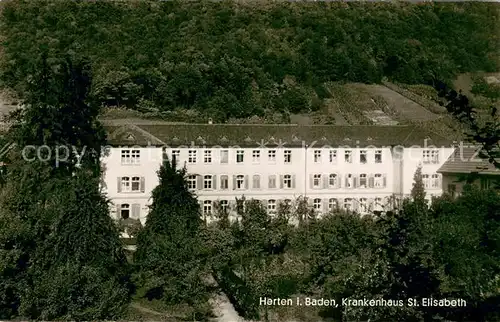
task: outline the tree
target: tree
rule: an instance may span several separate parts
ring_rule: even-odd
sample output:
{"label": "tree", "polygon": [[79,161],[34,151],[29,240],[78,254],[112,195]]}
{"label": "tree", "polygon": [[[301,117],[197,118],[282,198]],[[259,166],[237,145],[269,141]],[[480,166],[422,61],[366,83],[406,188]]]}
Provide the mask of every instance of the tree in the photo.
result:
{"label": "tree", "polygon": [[[128,301],[125,262],[117,231],[109,216],[108,201],[100,194],[99,183],[101,146],[105,140],[102,129],[96,120],[99,110],[96,106],[87,104],[87,94],[91,83],[90,66],[84,61],[71,56],[57,62],[57,67],[50,64],[44,51],[34,69],[33,78],[26,87],[28,91],[24,97],[24,108],[11,115],[12,126],[6,137],[16,145],[6,158],[5,184],[0,197],[0,222],[0,252],[3,264],[0,273],[0,285],[5,294],[0,303],[0,313],[7,318],[19,316],[34,319],[106,319],[119,317]],[[38,158],[34,150],[22,155],[23,147],[32,145],[36,148],[44,144],[47,148],[45,154]],[[59,160],[54,152],[65,146],[69,152],[64,160]],[[84,148],[89,149],[80,159],[73,151],[81,152]],[[78,285],[67,283],[68,278],[76,280]]]}
{"label": "tree", "polygon": [[[425,192],[422,180],[421,168],[419,167],[415,172],[413,188],[411,192],[412,200],[405,200],[401,209],[384,215],[378,223],[381,234],[381,246],[384,251],[384,256],[388,264],[388,286],[386,292],[388,298],[406,301],[410,298],[420,299],[439,295],[440,281],[436,264],[433,257],[432,220],[425,198]],[[431,318],[435,312],[433,308],[422,307],[418,308],[409,308],[392,313],[403,316],[409,319],[412,317],[426,320]]]}
{"label": "tree", "polygon": [[200,305],[206,302],[207,292],[202,280],[202,275],[205,271],[205,260],[202,256],[204,252],[202,245],[201,230],[202,224],[198,202],[187,187],[186,176],[186,168],[178,169],[175,160],[170,161],[166,160],[158,170],[159,184],[153,191],[152,196],[153,202],[143,230],[139,233],[137,243],[137,250],[134,258],[137,265],[141,291],[138,295],[153,299],[161,299],[168,304],[187,303],[193,305]]}
{"label": "tree", "polygon": [[486,157],[490,163],[494,165],[496,168],[500,168],[500,163],[498,160],[500,157],[500,135],[499,131],[500,125],[496,106],[491,106],[490,118],[486,122],[482,122],[475,107],[471,103],[469,99],[460,91],[458,93],[454,90],[449,88],[444,82],[434,79],[432,83],[434,87],[438,92],[439,97],[444,98],[447,111],[457,120],[466,126],[468,130],[467,136],[482,147],[481,152],[479,156]]}
{"label": "tree", "polygon": [[422,166],[419,166],[416,171],[414,175],[414,180],[411,192],[411,196],[412,196],[414,202],[417,202],[424,203],[426,199],[425,198],[426,195],[425,188],[423,181],[422,170]]}
{"label": "tree", "polygon": [[435,220],[432,229],[435,263],[439,267],[441,283],[440,291],[443,297],[450,297],[461,298],[467,301],[467,307],[452,309],[441,308],[440,314],[450,320],[461,319],[479,321],[489,320],[494,321],[500,318],[500,310],[498,306],[500,283],[499,275],[500,271],[500,196],[493,190],[486,191],[480,190],[475,185],[465,185],[462,194],[456,199],[446,196],[437,199],[430,209]]}

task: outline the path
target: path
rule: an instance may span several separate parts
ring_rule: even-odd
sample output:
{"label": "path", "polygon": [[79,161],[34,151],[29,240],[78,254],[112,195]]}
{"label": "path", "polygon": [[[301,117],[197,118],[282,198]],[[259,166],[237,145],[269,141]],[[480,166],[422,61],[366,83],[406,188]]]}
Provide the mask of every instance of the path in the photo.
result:
{"label": "path", "polygon": [[[245,319],[239,316],[239,315],[232,304],[229,300],[227,296],[220,290],[210,301],[216,318],[213,319],[214,322],[245,322]],[[217,286],[217,283],[213,277],[214,276],[209,276],[205,281],[211,285]]]}

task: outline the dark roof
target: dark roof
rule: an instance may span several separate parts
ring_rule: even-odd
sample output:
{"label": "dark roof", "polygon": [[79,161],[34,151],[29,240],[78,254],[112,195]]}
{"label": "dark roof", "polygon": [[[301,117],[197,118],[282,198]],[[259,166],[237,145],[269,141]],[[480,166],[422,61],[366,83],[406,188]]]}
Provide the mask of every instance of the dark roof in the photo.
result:
{"label": "dark roof", "polygon": [[478,155],[481,148],[476,146],[470,146],[466,147],[457,147],[454,154],[452,154],[444,164],[439,168],[438,173],[466,174],[475,173],[490,175],[500,175],[500,169],[496,169],[487,159],[482,158]]}
{"label": "dark roof", "polygon": [[266,124],[259,125],[249,124],[205,124],[171,123],[154,121],[150,122],[144,121],[131,123],[108,121],[103,122],[108,134],[108,144],[113,145],[167,145],[171,146],[190,145],[250,146],[257,146],[262,142],[267,142],[266,146],[280,145],[280,139],[282,145],[288,147],[299,147],[303,145],[311,145],[316,140],[315,146],[329,145],[335,147],[347,145],[352,146],[385,146],[400,145],[405,146],[418,145],[422,146],[427,138],[427,145],[450,146],[452,142],[444,137],[432,133],[428,133],[423,129],[411,126],[359,126]]}

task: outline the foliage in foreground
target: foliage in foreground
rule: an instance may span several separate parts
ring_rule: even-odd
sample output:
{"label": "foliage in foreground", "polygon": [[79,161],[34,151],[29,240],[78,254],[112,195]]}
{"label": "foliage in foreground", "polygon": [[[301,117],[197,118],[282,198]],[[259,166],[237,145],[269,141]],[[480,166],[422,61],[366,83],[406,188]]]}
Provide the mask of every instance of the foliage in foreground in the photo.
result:
{"label": "foliage in foreground", "polygon": [[140,289],[138,296],[150,299],[160,299],[167,304],[178,304],[185,303],[202,308],[207,299],[208,293],[203,281],[205,260],[202,247],[200,209],[197,201],[193,195],[188,191],[185,179],[185,169],[178,169],[175,160],[164,162],[158,173],[159,179],[159,184],[152,192],[153,203],[144,228],[138,235],[137,250],[134,260],[138,270],[137,282]]}
{"label": "foliage in foreground", "polygon": [[[262,207],[257,201],[245,200],[246,206],[240,209],[242,222],[215,222],[208,226],[208,244],[215,254],[213,268],[216,275],[241,315],[251,318],[284,320],[301,317],[306,321],[316,321],[320,319],[385,321],[389,320],[430,321],[442,319],[452,320],[494,321],[500,317],[500,309],[495,304],[499,298],[499,253],[500,197],[493,191],[485,192],[469,185],[460,197],[453,199],[446,195],[436,199],[430,208],[426,203],[421,173],[417,170],[411,199],[405,201],[401,209],[378,216],[365,216],[339,211],[317,218],[311,217],[297,226],[287,225],[273,225],[279,218],[300,216],[293,207],[272,217],[261,215]],[[258,305],[259,297],[296,299],[295,296],[334,299],[341,303],[342,298],[354,300],[367,299],[394,301],[394,306],[343,306],[292,310],[294,315],[277,307],[263,307]],[[467,300],[467,306],[454,308],[436,307],[416,307],[408,305],[408,299],[420,300],[428,297],[462,299]],[[270,251],[270,236],[287,236],[280,242],[287,244],[277,252]],[[260,227],[260,232],[253,233],[251,238],[244,236],[254,227]],[[279,227],[275,232],[272,227]]]}
{"label": "foliage in foreground", "polygon": [[[114,319],[121,315],[129,298],[126,261],[115,225],[109,216],[108,202],[101,193],[99,187],[100,168],[99,163],[100,149],[105,139],[102,130],[95,121],[100,109],[86,104],[86,98],[91,82],[88,65],[72,56],[60,61],[57,69],[48,61],[47,55],[41,54],[38,67],[25,98],[25,107],[10,117],[14,123],[6,137],[17,145],[5,158],[7,164],[5,178],[0,195],[0,294],[0,315],[2,319],[18,318],[52,320],[59,319],[81,320]],[[79,159],[73,153],[64,161],[56,160],[55,153],[60,146],[80,152],[85,148],[89,150]],[[36,147],[23,154],[22,150],[27,144]],[[35,150],[44,144],[51,150],[39,151]]]}

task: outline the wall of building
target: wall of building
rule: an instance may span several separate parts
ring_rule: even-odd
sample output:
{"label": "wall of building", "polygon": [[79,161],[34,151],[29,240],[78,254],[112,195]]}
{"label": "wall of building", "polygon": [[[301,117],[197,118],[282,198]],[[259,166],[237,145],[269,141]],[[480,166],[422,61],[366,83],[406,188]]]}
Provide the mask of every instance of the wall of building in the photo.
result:
{"label": "wall of building", "polygon": [[[121,157],[121,149],[117,148],[111,148],[108,155],[102,158],[104,182],[103,191],[112,202],[111,206],[110,213],[113,218],[117,219],[121,216],[117,212],[117,206],[123,204],[129,204],[131,209],[133,205],[138,204],[140,208],[139,216],[136,218],[131,214],[131,218],[139,219],[144,222],[149,209],[151,192],[158,184],[158,179],[157,172],[160,166],[162,158],[162,154],[161,149],[153,147],[130,148],[130,150],[140,150],[140,163],[136,164],[122,164]],[[127,177],[131,178],[136,177],[141,178],[145,186],[137,191],[119,191],[118,186],[118,178]]]}
{"label": "wall of building", "polygon": [[[180,165],[186,165],[188,174],[197,176],[195,193],[202,205],[206,201],[226,200],[233,205],[235,198],[244,196],[248,199],[257,199],[266,201],[293,200],[301,196],[306,196],[312,204],[316,198],[321,200],[320,211],[328,210],[330,200],[335,198],[341,208],[345,201],[352,202],[351,209],[360,211],[360,201],[365,210],[383,210],[382,206],[388,206],[393,195],[405,197],[410,194],[414,173],[423,160],[423,148],[401,149],[397,150],[389,147],[375,148],[336,148],[312,146],[303,148],[218,148],[210,149],[210,159],[203,148],[170,148],[163,151],[160,147],[132,148],[127,150],[138,150],[140,155],[139,163],[122,164],[122,148],[112,148],[108,156],[103,157],[105,192],[112,201],[111,215],[115,218],[119,217],[119,204],[140,205],[139,219],[145,223],[151,192],[158,183],[157,172],[164,154],[172,159],[173,152],[179,153],[176,159]],[[433,175],[454,150],[450,148],[439,149],[439,157],[436,163],[423,163],[423,173]],[[120,177],[138,177],[144,181],[140,191],[128,192],[118,188]],[[235,177],[241,175],[249,182],[241,189],[234,187]],[[216,177],[211,189],[204,188],[204,178],[207,174]],[[428,195],[440,195],[443,191],[440,183],[437,187],[428,186]],[[285,175],[289,175],[293,183],[290,188],[281,187]],[[330,186],[330,174],[336,174],[341,186]],[[221,176],[228,176],[228,189],[220,189]],[[269,176],[276,176],[276,188],[269,188]],[[259,188],[253,186],[253,175],[261,176]],[[227,163],[221,163],[221,152],[226,149],[228,153]],[[346,187],[346,178],[352,174],[351,187]],[[351,162],[346,162],[346,150],[351,151]],[[366,175],[366,185],[362,185],[361,175]],[[243,160],[238,159],[238,151],[243,152]],[[290,159],[285,161],[285,153],[291,153]],[[275,159],[269,157],[271,151],[275,151]],[[336,158],[330,156],[331,150],[335,150]],[[361,151],[366,151],[366,158],[361,158]],[[320,176],[319,182],[315,182],[315,175]]]}

